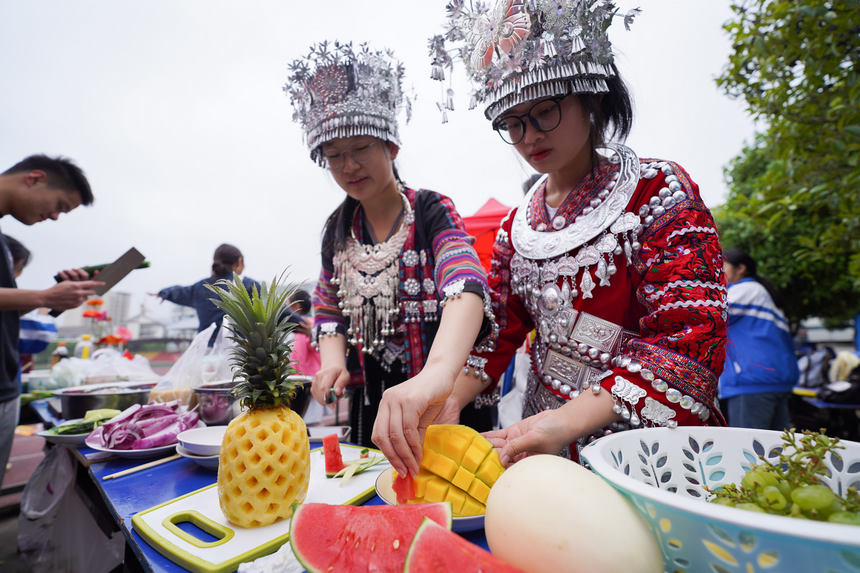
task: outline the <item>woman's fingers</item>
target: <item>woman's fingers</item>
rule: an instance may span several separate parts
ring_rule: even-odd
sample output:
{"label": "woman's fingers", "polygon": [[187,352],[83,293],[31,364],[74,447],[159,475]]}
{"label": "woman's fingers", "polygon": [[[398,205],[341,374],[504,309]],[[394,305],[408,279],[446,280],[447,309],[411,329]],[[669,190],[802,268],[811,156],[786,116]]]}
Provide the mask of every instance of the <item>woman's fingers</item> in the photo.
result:
{"label": "woman's fingers", "polygon": [[331,387],[332,387],[337,397],[342,397],[344,394],[346,386],[349,384],[351,378],[349,373],[346,369],[341,369],[338,373]]}

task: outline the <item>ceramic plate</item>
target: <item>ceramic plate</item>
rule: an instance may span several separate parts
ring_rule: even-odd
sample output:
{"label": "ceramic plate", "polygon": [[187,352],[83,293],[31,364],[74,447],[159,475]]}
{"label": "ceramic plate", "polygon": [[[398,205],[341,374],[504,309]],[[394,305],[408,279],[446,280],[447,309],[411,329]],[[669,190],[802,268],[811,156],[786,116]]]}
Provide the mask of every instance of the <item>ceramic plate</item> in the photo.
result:
{"label": "ceramic plate", "polygon": [[[112,454],[124,458],[135,459],[155,457],[173,452],[175,450],[176,442],[163,446],[152,448],[133,450],[110,449],[100,445],[100,432],[85,439],[85,445],[91,449]],[[198,422],[198,427],[204,427],[203,422]]]}
{"label": "ceramic plate", "polygon": [[[377,494],[384,502],[390,505],[397,505],[396,499],[396,495],[392,487],[393,479],[393,468],[388,468],[381,473],[378,477],[375,485]],[[476,530],[484,527],[484,514],[460,517],[453,517],[452,527],[453,531],[463,532]]]}
{"label": "ceramic plate", "polygon": [[308,426],[309,441],[321,441],[326,436],[332,434],[337,434],[339,438],[339,441],[343,441],[347,440],[350,434],[351,428],[350,426]]}
{"label": "ceramic plate", "polygon": [[227,427],[225,425],[190,429],[182,432],[177,437],[178,443],[189,453],[200,456],[211,456],[219,454],[221,446]]}
{"label": "ceramic plate", "polygon": [[201,456],[189,451],[180,444],[176,444],[176,452],[183,457],[191,460],[203,467],[209,469],[217,470],[219,463],[219,455]]}
{"label": "ceramic plate", "polygon": [[[65,445],[79,446],[83,446],[86,438],[89,432],[74,434],[55,434],[56,427],[38,432],[37,435],[42,437],[49,443]],[[68,420],[62,423],[78,422],[82,422],[83,418]]]}

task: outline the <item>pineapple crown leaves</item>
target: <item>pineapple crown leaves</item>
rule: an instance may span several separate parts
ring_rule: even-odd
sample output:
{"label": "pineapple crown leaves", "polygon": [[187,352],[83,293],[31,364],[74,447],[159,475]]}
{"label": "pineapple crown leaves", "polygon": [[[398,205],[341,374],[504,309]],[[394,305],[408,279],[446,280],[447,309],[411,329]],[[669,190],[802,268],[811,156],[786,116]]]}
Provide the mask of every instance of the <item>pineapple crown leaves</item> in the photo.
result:
{"label": "pineapple crown leaves", "polygon": [[255,285],[249,293],[238,274],[234,273],[232,281],[224,279],[206,287],[217,296],[210,301],[227,315],[224,326],[229,333],[228,337],[234,344],[229,358],[234,368],[234,394],[241,399],[242,406],[257,409],[289,405],[301,383],[289,379],[290,375],[297,373],[290,361],[292,343],[289,336],[297,325],[287,320],[287,302],[296,289],[296,285],[283,283],[286,271],[268,285],[264,282],[259,290]]}

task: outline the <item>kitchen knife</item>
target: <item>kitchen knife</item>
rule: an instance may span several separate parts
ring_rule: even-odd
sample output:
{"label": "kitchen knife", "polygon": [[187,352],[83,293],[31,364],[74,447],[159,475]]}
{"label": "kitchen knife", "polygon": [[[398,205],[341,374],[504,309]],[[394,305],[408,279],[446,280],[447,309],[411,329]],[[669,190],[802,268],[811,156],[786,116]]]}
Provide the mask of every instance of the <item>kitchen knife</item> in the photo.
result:
{"label": "kitchen knife", "polygon": [[[97,295],[101,296],[109,290],[130,272],[136,268],[143,262],[145,258],[136,248],[132,247],[115,261],[100,271],[96,276],[91,278],[105,283],[104,285],[93,288]],[[53,310],[49,313],[55,317],[63,311]]]}

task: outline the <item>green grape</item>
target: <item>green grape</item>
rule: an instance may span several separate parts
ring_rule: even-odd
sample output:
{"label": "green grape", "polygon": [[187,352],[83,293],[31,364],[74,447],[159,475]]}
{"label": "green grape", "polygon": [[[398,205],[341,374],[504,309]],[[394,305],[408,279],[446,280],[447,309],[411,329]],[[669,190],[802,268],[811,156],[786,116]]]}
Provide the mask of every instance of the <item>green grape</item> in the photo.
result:
{"label": "green grape", "polygon": [[790,499],[792,488],[791,484],[785,479],[778,479],[776,486],[782,494],[787,500]]}
{"label": "green grape", "polygon": [[777,485],[777,478],[759,466],[755,466],[745,474],[741,481],[741,485],[744,489],[751,490],[757,487],[773,486]]}
{"label": "green grape", "polygon": [[860,526],[860,512],[837,511],[829,515],[827,519],[828,522]]}
{"label": "green grape", "polygon": [[788,503],[785,497],[777,486],[770,485],[762,488],[760,495],[759,502],[761,506],[767,509],[772,509],[778,511],[784,510]]}
{"label": "green grape", "polygon": [[815,484],[811,485],[805,485],[794,489],[791,493],[791,500],[803,510],[808,512],[814,510],[819,512],[830,507],[834,500],[838,499],[832,491],[826,485],[820,484]]}
{"label": "green grape", "polygon": [[826,458],[843,448],[838,438],[832,438],[822,433],[805,432],[799,433],[787,429],[783,434],[783,446],[777,454],[771,454],[771,459],[763,457],[745,473],[737,483],[721,485],[717,490],[706,489],[714,495],[710,502],[742,509],[804,519],[825,520],[860,525],[860,493],[854,488],[848,487],[843,497],[838,496],[819,480],[827,475]]}

